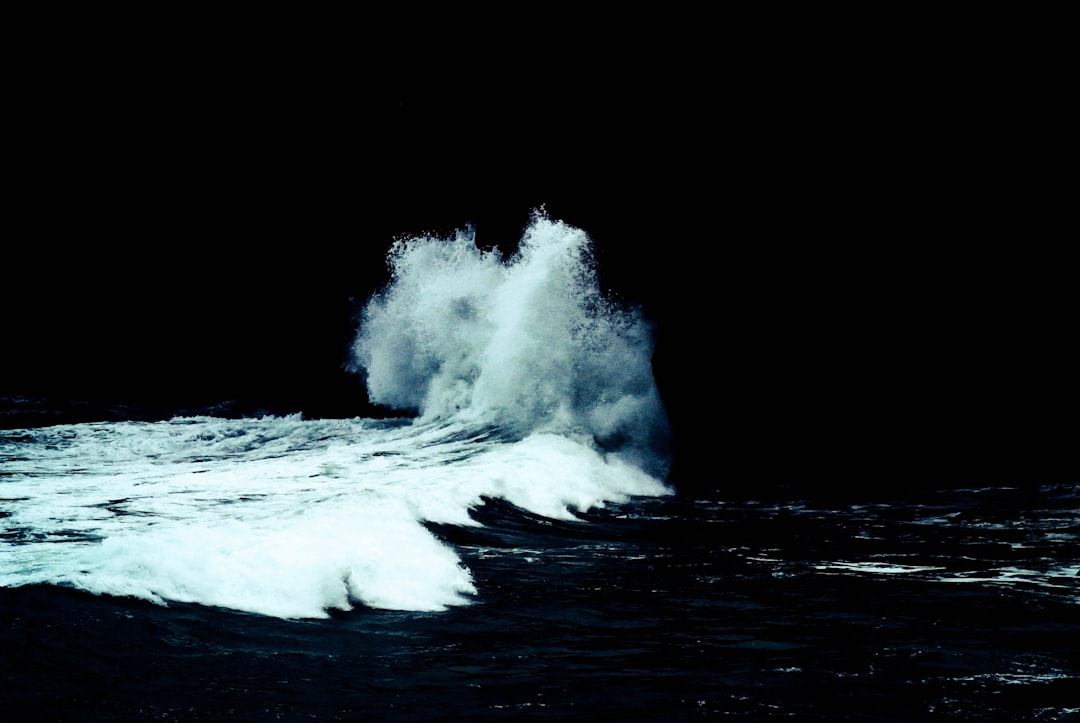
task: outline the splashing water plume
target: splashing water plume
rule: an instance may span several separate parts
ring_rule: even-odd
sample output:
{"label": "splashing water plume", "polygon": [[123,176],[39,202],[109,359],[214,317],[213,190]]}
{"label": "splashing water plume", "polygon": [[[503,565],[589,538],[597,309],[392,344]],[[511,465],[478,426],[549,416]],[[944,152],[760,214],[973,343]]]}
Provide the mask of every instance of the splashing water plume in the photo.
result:
{"label": "splashing water plume", "polygon": [[47,583],[159,602],[192,602],[281,617],[324,617],[328,610],[366,607],[433,611],[470,603],[479,592],[456,549],[437,537],[426,525],[478,526],[472,513],[488,499],[499,499],[546,519],[577,520],[575,512],[634,497],[666,495],[668,422],[652,378],[650,329],[638,312],[612,304],[600,294],[588,237],[582,231],[536,214],[512,257],[476,248],[471,231],[446,239],[422,237],[396,243],[389,253],[393,281],[364,308],[355,345],[355,368],[364,374],[372,402],[415,414],[413,419],[306,420],[295,417],[250,419],[178,418],[166,422],[73,424],[0,435],[5,491],[0,507],[7,529],[0,565],[0,586]]}
{"label": "splashing water plume", "polygon": [[606,450],[618,450],[655,475],[664,476],[667,463],[668,421],[651,372],[652,341],[649,326],[636,310],[619,307],[600,293],[589,237],[582,231],[536,212],[514,255],[504,260],[499,250],[478,250],[471,228],[448,239],[419,237],[395,243],[389,254],[393,282],[366,305],[354,350],[354,368],[363,371],[373,403],[416,413],[425,421],[457,417],[510,429],[521,435],[541,431],[586,438]]}

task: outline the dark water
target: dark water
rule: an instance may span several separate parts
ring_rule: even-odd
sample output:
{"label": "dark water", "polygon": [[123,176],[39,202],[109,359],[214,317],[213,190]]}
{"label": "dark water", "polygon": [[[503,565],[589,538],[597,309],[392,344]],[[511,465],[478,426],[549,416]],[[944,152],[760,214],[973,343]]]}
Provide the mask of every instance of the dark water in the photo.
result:
{"label": "dark water", "polygon": [[[15,82],[12,208],[0,391],[99,399],[59,409],[53,404],[0,410],[5,429],[94,420],[158,419],[154,408],[132,413],[131,400],[199,406],[225,397],[256,401],[202,413],[365,414],[365,391],[341,368],[358,304],[382,283],[388,240],[420,229],[456,229],[471,221],[484,245],[512,243],[534,207],[581,226],[599,239],[604,283],[643,303],[663,338],[652,358],[675,429],[682,488],[694,491],[593,511],[580,523],[539,519],[496,502],[477,510],[484,528],[435,528],[462,555],[480,591],[475,603],[436,614],[359,608],[324,620],[286,620],[197,605],[91,595],[59,586],[0,587],[0,720],[1066,720],[1078,717],[1075,267],[1053,219],[1065,204],[1064,187],[1034,164],[1059,157],[1063,42],[1017,53],[1014,14],[1005,29],[971,32],[972,18],[903,29],[894,43],[878,34],[854,38],[832,19],[762,24],[714,42],[642,56],[642,66],[619,79],[602,51],[602,65],[589,69],[581,52],[559,73],[538,72],[512,94],[504,62],[485,90],[473,71],[455,73],[442,35],[431,87],[395,80],[358,89],[353,43],[326,43],[315,54],[295,51],[296,34],[270,48],[238,53],[235,32],[194,61],[167,43],[104,42],[80,23],[76,31],[46,23]],[[871,448],[841,468],[872,490],[885,471],[879,459],[930,449],[899,473],[890,461],[888,494],[754,485],[711,464],[721,440],[699,417],[740,421],[724,443],[740,463],[721,468],[827,478],[854,446]],[[964,472],[964,491],[913,478],[915,493],[898,492],[897,476]],[[14,557],[0,503],[0,574]],[[718,380],[719,357],[702,353],[703,340],[719,343],[733,375]],[[389,78],[382,51],[366,66]]]}
{"label": "dark water", "polygon": [[0,590],[1,674],[4,718],[64,720],[443,720],[590,719],[632,720],[767,719],[824,720],[1078,720],[1080,568],[1080,487],[1059,486],[928,491],[912,499],[871,498],[860,504],[815,498],[804,490],[779,488],[761,500],[726,500],[721,495],[636,500],[586,514],[581,522],[546,520],[492,499],[475,511],[483,527],[434,526],[435,533],[461,551],[481,591],[476,603],[434,614],[357,609],[318,621],[288,621],[182,603],[163,606],[43,585]]}

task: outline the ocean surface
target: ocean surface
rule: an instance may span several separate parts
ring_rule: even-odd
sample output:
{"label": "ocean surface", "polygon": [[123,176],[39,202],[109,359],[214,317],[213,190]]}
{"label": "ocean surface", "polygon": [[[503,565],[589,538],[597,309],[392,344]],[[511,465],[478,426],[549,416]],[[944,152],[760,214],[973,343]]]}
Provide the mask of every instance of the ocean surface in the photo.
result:
{"label": "ocean surface", "polygon": [[324,418],[248,412],[227,404],[191,411],[114,406],[100,419],[79,419],[70,400],[5,396],[0,447],[0,718],[7,720],[503,720],[539,719],[674,720],[1080,720],[1080,481],[876,489],[872,479],[844,494],[786,482],[731,496],[706,467],[689,492],[670,484],[673,433],[650,367],[654,331],[638,310],[601,294],[589,236],[537,212],[513,255],[480,248],[467,227],[455,236],[402,238],[390,249],[391,282],[367,301],[358,320],[351,363],[384,417]]}

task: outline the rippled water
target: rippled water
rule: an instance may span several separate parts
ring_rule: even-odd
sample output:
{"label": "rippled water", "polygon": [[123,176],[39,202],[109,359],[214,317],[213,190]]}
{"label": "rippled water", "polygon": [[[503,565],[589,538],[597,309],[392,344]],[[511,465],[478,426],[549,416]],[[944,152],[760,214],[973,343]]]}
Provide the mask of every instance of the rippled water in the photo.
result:
{"label": "rippled water", "polygon": [[481,593],[474,604],[438,612],[408,612],[359,608],[320,620],[290,621],[190,604],[158,605],[40,585],[0,590],[5,707],[63,719],[429,720],[550,719],[690,720],[714,718],[828,720],[1070,720],[1080,714],[1078,690],[1080,488],[1054,485],[1042,488],[945,490],[908,499],[841,504],[782,489],[761,500],[674,497],[633,499],[569,519],[544,518],[498,500],[488,500],[472,512],[479,525],[430,524],[430,529],[462,555]]}

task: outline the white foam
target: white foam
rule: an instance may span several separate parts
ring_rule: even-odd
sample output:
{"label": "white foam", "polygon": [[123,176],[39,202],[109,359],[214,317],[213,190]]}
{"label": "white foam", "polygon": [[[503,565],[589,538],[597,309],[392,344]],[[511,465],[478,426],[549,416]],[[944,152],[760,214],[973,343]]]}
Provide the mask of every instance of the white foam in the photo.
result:
{"label": "white foam", "polygon": [[82,572],[53,581],[72,583],[91,592],[134,596],[156,601],[194,602],[282,617],[323,617],[329,609],[349,610],[355,602],[380,609],[437,610],[463,603],[475,592],[469,572],[461,566],[458,557],[406,514],[392,510],[393,505],[321,509],[281,521],[226,520],[208,524],[193,522],[123,532],[85,550],[79,561]]}
{"label": "white foam", "polygon": [[87,424],[21,431],[0,444],[0,460],[7,468],[0,510],[19,539],[0,560],[0,585],[48,582],[152,600],[196,602],[285,617],[316,617],[355,605],[429,611],[467,603],[478,593],[457,552],[435,538],[423,523],[475,524],[469,513],[485,497],[500,497],[539,515],[559,518],[634,495],[667,495],[668,421],[651,375],[651,330],[637,311],[613,304],[599,293],[588,235],[537,212],[512,258],[476,248],[471,229],[448,239],[416,238],[394,244],[389,257],[394,281],[366,304],[355,344],[355,368],[363,373],[373,402],[419,413],[415,422],[363,420],[304,420],[297,416],[253,420],[177,419],[170,422]]}
{"label": "white foam", "polygon": [[847,562],[837,561],[814,565],[814,568],[820,571],[834,571],[892,575],[898,575],[937,571],[945,569],[939,566],[911,565],[893,563],[871,562]]}
{"label": "white foam", "polygon": [[389,256],[394,281],[366,305],[354,348],[354,368],[364,373],[372,402],[417,413],[427,421],[457,417],[496,425],[525,434],[536,431],[586,435],[606,448],[634,455],[636,463],[659,477],[667,473],[669,424],[651,372],[652,330],[636,309],[624,308],[605,298],[599,290],[589,237],[583,231],[536,213],[515,254],[505,261],[499,252],[478,250],[471,229],[450,238],[419,237],[396,242]]}
{"label": "white foam", "polygon": [[404,425],[363,420],[307,420],[269,417],[256,420],[187,419],[153,424],[94,424],[25,431],[37,440],[0,446],[0,458],[28,457],[5,476],[5,527],[26,533],[0,557],[0,584],[8,586],[45,582],[71,585],[96,593],[137,597],[158,602],[193,602],[282,617],[315,618],[359,604],[379,608],[430,611],[470,603],[479,593],[458,552],[435,538],[424,521],[476,525],[468,512],[486,496],[500,497],[537,514],[558,518],[629,496],[668,494],[666,485],[614,454],[603,454],[588,443],[549,433],[536,433],[516,442],[492,436],[490,430],[457,423]]}

